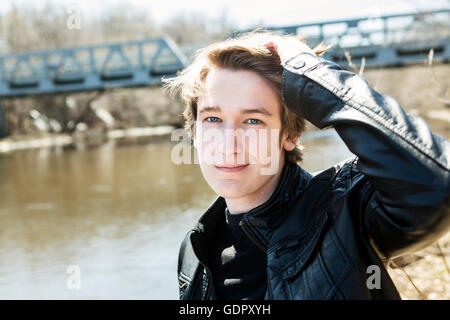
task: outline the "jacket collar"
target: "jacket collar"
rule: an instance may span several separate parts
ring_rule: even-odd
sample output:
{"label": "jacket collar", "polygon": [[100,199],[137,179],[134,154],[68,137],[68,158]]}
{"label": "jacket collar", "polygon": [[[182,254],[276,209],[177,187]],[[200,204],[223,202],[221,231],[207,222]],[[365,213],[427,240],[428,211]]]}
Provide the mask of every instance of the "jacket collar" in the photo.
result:
{"label": "jacket collar", "polygon": [[298,165],[285,160],[285,162],[277,186],[268,200],[262,204],[248,212],[245,216],[250,221],[264,220],[267,219],[273,227],[277,225],[280,220],[282,220],[282,215],[273,213],[278,211],[283,208],[285,209],[294,202],[293,200],[299,196],[311,179],[311,175],[305,170]]}
{"label": "jacket collar", "polygon": [[[277,186],[271,196],[267,201],[251,210],[244,215],[243,221],[267,244],[273,232],[282,222],[285,215],[289,209],[295,202],[294,200],[301,195],[311,179],[311,174],[296,164],[285,160]],[[212,239],[221,220],[225,218],[225,213],[226,204],[225,199],[221,197],[217,197],[200,218],[191,235],[191,239],[194,250],[200,260],[206,261],[211,249],[206,244],[211,242],[206,239]]]}

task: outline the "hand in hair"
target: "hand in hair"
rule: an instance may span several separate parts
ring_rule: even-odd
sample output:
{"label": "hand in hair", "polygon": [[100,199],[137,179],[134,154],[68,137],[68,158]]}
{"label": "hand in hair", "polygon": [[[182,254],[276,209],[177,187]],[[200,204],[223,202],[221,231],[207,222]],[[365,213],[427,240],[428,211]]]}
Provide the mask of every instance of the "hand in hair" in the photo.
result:
{"label": "hand in hair", "polygon": [[264,44],[267,48],[275,51],[279,56],[282,63],[295,56],[303,52],[307,52],[312,54],[316,54],[304,41],[304,40],[298,37],[293,36],[289,36],[285,37],[277,36],[270,41]]}

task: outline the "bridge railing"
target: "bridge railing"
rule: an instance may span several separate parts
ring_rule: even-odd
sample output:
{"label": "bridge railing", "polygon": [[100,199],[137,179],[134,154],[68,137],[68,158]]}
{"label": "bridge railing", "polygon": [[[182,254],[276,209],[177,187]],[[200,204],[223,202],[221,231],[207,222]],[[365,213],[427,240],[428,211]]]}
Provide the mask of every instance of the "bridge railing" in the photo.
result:
{"label": "bridge railing", "polygon": [[186,58],[169,37],[112,44],[22,53],[0,56],[0,96],[7,97],[34,94],[94,90],[100,90],[115,86],[141,86],[156,85],[160,83],[162,75],[170,76],[185,67]]}
{"label": "bridge railing", "polygon": [[[135,87],[161,84],[161,76],[171,76],[186,66],[187,60],[184,54],[169,37],[155,39],[73,48],[14,54],[0,56],[0,97],[11,97],[27,95],[78,91],[101,90],[111,87]],[[282,34],[304,34],[310,46],[323,42],[333,45],[333,49],[326,53],[326,57],[339,63],[345,67],[364,65],[368,67],[383,67],[425,62],[431,49],[435,62],[450,62],[450,8],[427,12],[378,16],[374,15],[369,17],[276,27],[264,27]],[[190,55],[197,49],[191,46],[186,54]],[[238,33],[243,33],[251,30],[243,30]]]}
{"label": "bridge railing", "polygon": [[[331,59],[341,63],[345,66],[350,66],[346,57],[346,51],[352,59],[352,64],[360,65],[364,59],[365,65],[370,67],[395,66],[426,61],[429,51],[433,49],[435,62],[446,62],[450,60],[450,8],[425,12],[388,15],[374,15],[366,17],[350,19],[325,21],[322,22],[273,27],[269,26],[261,28],[265,30],[272,30],[279,34],[302,34],[306,39],[308,44],[313,47],[322,42],[333,45],[332,49],[326,56]],[[234,34],[235,35],[251,31],[253,29],[247,29]]]}
{"label": "bridge railing", "polygon": [[[309,42],[312,46],[324,41],[340,48],[351,47],[357,47],[373,45],[387,45],[401,41],[407,36],[409,31],[420,25],[422,32],[432,30],[436,30],[440,29],[443,34],[439,36],[449,37],[450,33],[450,9],[442,9],[424,12],[384,15],[371,15],[367,17],[348,19],[333,20],[295,25],[279,26],[268,26],[261,28],[264,30],[271,30],[276,31],[281,34],[295,34],[302,33],[308,38]],[[238,31],[238,34],[251,31],[252,29]],[[417,38],[417,34],[411,34],[412,37]],[[430,33],[424,35],[430,36]]]}

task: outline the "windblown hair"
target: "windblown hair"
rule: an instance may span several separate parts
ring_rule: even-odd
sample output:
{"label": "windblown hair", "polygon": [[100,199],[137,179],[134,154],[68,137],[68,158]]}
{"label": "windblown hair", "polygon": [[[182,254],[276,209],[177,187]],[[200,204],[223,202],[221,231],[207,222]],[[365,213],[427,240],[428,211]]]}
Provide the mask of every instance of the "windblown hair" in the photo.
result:
{"label": "windblown hair", "polygon": [[[197,115],[197,105],[199,97],[205,94],[205,81],[210,71],[214,68],[218,68],[253,71],[269,81],[277,94],[281,111],[281,127],[280,140],[285,131],[289,137],[300,136],[305,130],[305,119],[288,109],[282,97],[281,85],[283,68],[280,63],[280,57],[272,50],[267,48],[263,45],[268,42],[276,35],[272,32],[259,32],[255,31],[241,36],[212,44],[197,51],[191,64],[175,77],[168,79],[163,79],[165,89],[172,95],[180,94],[184,107],[185,128],[187,129],[192,140],[195,136],[195,123]],[[304,147],[298,142],[293,151],[286,152],[286,160],[296,163],[301,163]],[[322,44],[312,50],[319,56],[329,49]],[[302,36],[285,36],[286,37],[296,37],[304,43]]]}

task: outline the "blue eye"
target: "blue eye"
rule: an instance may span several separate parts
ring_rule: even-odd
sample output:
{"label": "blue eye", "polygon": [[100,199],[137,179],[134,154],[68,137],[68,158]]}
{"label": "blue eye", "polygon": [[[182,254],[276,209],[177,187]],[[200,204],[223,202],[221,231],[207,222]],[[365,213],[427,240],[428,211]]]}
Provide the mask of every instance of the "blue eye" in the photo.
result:
{"label": "blue eye", "polygon": [[210,122],[218,122],[221,120],[217,117],[207,117],[205,120],[205,121]]}
{"label": "blue eye", "polygon": [[260,124],[263,122],[257,119],[249,119],[248,118],[247,123],[252,124]]}

